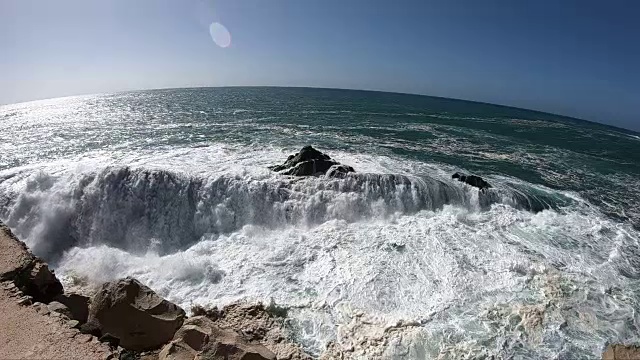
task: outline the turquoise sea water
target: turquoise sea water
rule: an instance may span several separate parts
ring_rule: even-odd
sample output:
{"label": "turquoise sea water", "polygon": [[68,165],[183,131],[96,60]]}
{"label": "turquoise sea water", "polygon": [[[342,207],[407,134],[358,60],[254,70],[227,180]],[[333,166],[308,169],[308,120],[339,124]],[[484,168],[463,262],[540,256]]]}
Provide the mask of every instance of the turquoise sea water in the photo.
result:
{"label": "turquoise sea water", "polygon": [[[291,337],[314,355],[327,354],[327,342],[337,343],[330,351],[354,358],[479,358],[485,356],[540,358],[598,358],[606,342],[638,342],[640,187],[640,133],[559,116],[513,108],[432,97],[364,91],[296,88],[200,88],[145,91],[56,99],[0,106],[0,217],[39,254],[48,259],[65,278],[67,287],[84,287],[125,275],[136,276],[170,299],[186,307],[193,303],[219,305],[238,300],[274,301],[290,309]],[[343,180],[323,178],[293,179],[267,170],[308,143],[356,169],[358,174]],[[495,187],[486,194],[450,179],[456,170],[483,176]]]}

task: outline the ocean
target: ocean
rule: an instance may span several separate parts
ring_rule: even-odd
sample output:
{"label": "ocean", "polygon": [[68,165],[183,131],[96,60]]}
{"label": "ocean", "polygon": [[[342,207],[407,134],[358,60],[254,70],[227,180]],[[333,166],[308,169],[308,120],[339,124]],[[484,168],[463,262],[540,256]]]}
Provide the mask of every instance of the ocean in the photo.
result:
{"label": "ocean", "polygon": [[[239,87],[154,90],[63,98],[0,106],[0,219],[54,267],[68,289],[84,289],[104,281],[132,275],[163,296],[188,310],[192,305],[219,306],[238,301],[261,301],[287,308],[287,325],[293,340],[311,354],[366,359],[443,359],[514,358],[599,359],[606,344],[640,342],[640,133],[535,111],[442,98],[380,92],[302,88]],[[357,171],[343,179],[323,177],[293,178],[267,169],[309,144]],[[455,171],[482,176],[493,187],[482,192],[450,177]]]}

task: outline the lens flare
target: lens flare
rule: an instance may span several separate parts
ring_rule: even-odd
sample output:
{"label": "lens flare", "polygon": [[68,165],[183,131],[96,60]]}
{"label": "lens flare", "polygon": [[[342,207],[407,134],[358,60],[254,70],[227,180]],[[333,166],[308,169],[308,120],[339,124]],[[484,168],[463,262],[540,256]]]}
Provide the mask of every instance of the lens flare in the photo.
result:
{"label": "lens flare", "polygon": [[214,42],[219,46],[223,48],[229,47],[231,43],[231,36],[229,32],[224,25],[213,21],[209,28],[210,34]]}

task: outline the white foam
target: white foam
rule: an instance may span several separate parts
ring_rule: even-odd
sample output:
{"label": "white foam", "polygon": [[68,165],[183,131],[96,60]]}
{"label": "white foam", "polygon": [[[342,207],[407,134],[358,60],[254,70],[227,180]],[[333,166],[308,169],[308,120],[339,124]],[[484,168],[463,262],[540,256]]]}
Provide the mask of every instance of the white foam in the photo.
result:
{"label": "white foam", "polygon": [[[337,342],[332,351],[350,350],[354,358],[414,358],[472,354],[504,354],[550,357],[566,351],[596,357],[604,343],[613,339],[638,340],[628,320],[638,311],[626,300],[633,297],[632,277],[639,272],[632,259],[638,246],[637,231],[609,221],[575,194],[555,192],[544,187],[530,187],[537,192],[573,198],[572,205],[562,211],[545,210],[536,214],[515,208],[501,199],[481,208],[478,192],[450,179],[451,167],[343,152],[331,153],[337,160],[354,166],[357,171],[410,177],[415,185],[385,183],[375,176],[364,181],[316,179],[290,180],[264,169],[274,159],[284,158],[291,150],[268,148],[253,151],[216,143],[206,148],[168,150],[161,153],[86,154],[82,157],[0,172],[0,192],[5,195],[2,217],[36,250],[51,254],[61,247],[68,250],[53,260],[67,287],[87,286],[129,275],[140,279],[162,295],[188,309],[191,304],[222,305],[241,299],[268,301],[290,308],[291,323],[301,344],[319,354],[331,340]],[[512,179],[492,177],[497,187],[526,186]],[[197,197],[187,196],[194,183],[200,189]],[[79,246],[71,246],[71,235],[82,238]],[[111,237],[125,226],[124,236]],[[444,190],[448,201],[436,197]]]}
{"label": "white foam", "polygon": [[[402,341],[412,355],[425,350],[436,356],[444,345],[452,352],[466,351],[464,346],[478,346],[503,342],[514,347],[518,341],[518,332],[510,329],[508,318],[526,304],[541,304],[545,319],[560,315],[564,321],[571,321],[571,314],[557,315],[563,305],[571,304],[598,315],[608,310],[599,303],[605,300],[631,317],[634,311],[625,302],[605,296],[603,289],[610,286],[624,288],[627,284],[606,256],[616,245],[600,235],[602,226],[624,237],[613,224],[598,219],[586,224],[579,215],[561,216],[550,211],[535,215],[499,206],[484,214],[448,206],[442,211],[421,213],[384,220],[360,222],[330,221],[313,228],[290,227],[276,231],[249,225],[231,234],[205,239],[183,251],[165,256],[150,254],[138,256],[104,246],[70,250],[60,263],[59,272],[72,273],[96,282],[131,275],[140,279],[171,300],[187,308],[192,304],[221,305],[241,299],[275,302],[289,308],[301,342],[319,353],[330,340],[336,340],[341,348],[355,348],[355,352],[367,358],[391,351],[395,356],[399,350],[389,349],[389,342]],[[559,343],[547,345],[555,352],[568,345],[586,348],[604,345],[602,329],[624,327],[624,316],[614,319],[599,319],[600,325],[572,322],[562,333],[551,323],[523,332],[559,333]],[[563,283],[577,292],[559,293],[547,291],[550,281]],[[585,244],[564,249],[563,238],[580,237]],[[402,320],[415,324],[396,331],[385,331],[388,326]],[[486,314],[496,307],[506,309],[494,319]],[[424,344],[419,339],[441,333],[449,337],[437,337]],[[584,304],[583,293],[597,298]],[[591,333],[592,337],[573,337],[578,332]],[[531,351],[537,345],[533,342],[524,345]],[[555,306],[543,307],[553,301]]]}

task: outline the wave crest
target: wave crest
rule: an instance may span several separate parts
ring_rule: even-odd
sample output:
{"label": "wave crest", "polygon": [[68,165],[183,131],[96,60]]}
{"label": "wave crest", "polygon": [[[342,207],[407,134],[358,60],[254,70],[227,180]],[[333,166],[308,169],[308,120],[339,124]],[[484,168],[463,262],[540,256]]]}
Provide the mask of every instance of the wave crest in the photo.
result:
{"label": "wave crest", "polygon": [[[106,168],[98,172],[61,175],[51,175],[40,172],[24,178],[20,176],[6,177],[2,184],[6,194],[2,214],[21,237],[27,239],[35,252],[46,257],[56,256],[72,246],[90,246],[103,244],[141,253],[152,248],[162,254],[186,248],[207,234],[217,234],[233,232],[249,224],[275,228],[291,225],[313,226],[334,219],[352,222],[367,218],[384,218],[398,214],[409,214],[424,210],[436,211],[449,203],[476,211],[487,210],[493,203],[503,203],[519,209],[534,211],[559,207],[566,199],[554,198],[533,190],[507,186],[482,192],[458,182],[426,176],[418,177],[390,174],[351,174],[343,179],[319,177],[295,178],[275,174],[265,177],[226,174],[214,177],[198,177],[164,170],[144,169],[123,166]],[[23,185],[15,186],[23,179]]]}

